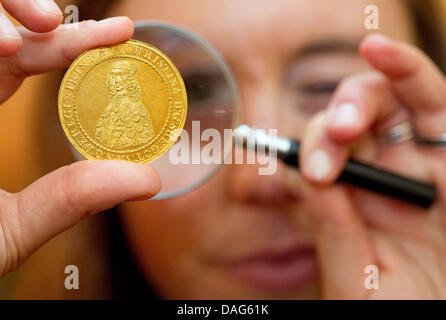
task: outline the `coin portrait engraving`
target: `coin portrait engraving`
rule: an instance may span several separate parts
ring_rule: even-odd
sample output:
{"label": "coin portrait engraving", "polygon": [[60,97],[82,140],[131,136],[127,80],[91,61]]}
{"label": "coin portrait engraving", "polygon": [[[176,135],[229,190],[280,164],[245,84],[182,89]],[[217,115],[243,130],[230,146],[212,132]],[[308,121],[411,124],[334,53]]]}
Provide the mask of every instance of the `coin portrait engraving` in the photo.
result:
{"label": "coin portrait engraving", "polygon": [[88,50],[76,59],[65,74],[59,93],[59,114],[63,130],[74,147],[87,159],[117,159],[143,163],[150,163],[165,153],[176,141],[184,125],[187,112],[187,98],[184,82],[174,64],[157,48],[139,41],[130,40],[118,45]]}
{"label": "coin portrait engraving", "polygon": [[154,135],[154,131],[150,115],[147,107],[143,105],[141,94],[141,88],[135,76],[139,69],[136,64],[128,61],[119,61],[111,65],[106,84],[108,100],[108,103],[97,124],[95,137],[105,145],[111,148],[121,149],[129,146],[134,147],[148,142]]}

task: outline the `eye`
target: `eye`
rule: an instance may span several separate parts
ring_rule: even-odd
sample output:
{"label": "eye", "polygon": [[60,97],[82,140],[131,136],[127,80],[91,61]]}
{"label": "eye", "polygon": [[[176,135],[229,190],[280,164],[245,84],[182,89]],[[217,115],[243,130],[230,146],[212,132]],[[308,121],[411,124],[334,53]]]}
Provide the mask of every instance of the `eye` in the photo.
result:
{"label": "eye", "polygon": [[194,73],[195,74],[190,74],[184,77],[184,81],[187,93],[189,99],[195,101],[206,100],[210,96],[212,92],[211,87],[208,80],[206,76],[202,74]]}
{"label": "eye", "polygon": [[300,88],[301,93],[311,95],[324,95],[329,94],[329,95],[333,94],[340,82],[341,81],[320,81],[316,82],[302,85]]}
{"label": "eye", "polygon": [[315,113],[324,109],[328,106],[332,96],[340,82],[340,80],[320,80],[309,83],[301,84],[294,89],[295,91],[293,96],[295,97],[293,103],[298,110],[309,116],[315,114]]}
{"label": "eye", "polygon": [[185,85],[189,103],[202,104],[217,99],[220,94],[222,83],[224,86],[224,79],[217,75],[204,72],[191,72],[183,77]]}

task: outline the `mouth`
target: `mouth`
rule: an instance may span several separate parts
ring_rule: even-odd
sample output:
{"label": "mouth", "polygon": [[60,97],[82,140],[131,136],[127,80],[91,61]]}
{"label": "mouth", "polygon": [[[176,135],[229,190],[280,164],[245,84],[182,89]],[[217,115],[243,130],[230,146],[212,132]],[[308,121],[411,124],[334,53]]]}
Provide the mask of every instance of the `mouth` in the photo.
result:
{"label": "mouth", "polygon": [[260,251],[256,253],[227,261],[223,265],[226,272],[232,276],[244,282],[257,287],[268,290],[281,291],[295,289],[304,286],[313,279],[317,272],[317,262],[313,247],[292,246],[287,248],[267,250]]}

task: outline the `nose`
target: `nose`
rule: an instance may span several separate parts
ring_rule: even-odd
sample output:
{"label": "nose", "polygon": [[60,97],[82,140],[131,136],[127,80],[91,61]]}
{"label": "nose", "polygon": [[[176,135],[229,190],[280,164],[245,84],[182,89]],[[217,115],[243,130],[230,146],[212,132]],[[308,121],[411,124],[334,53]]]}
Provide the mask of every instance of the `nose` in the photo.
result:
{"label": "nose", "polygon": [[257,128],[266,129],[279,129],[281,122],[280,101],[281,97],[279,89],[276,83],[272,79],[264,78],[254,82],[251,82],[241,86],[243,123]]}
{"label": "nose", "polygon": [[287,181],[289,170],[279,163],[276,173],[272,175],[258,175],[259,166],[250,164],[234,165],[231,173],[231,177],[229,185],[229,195],[234,200],[241,201],[255,205],[280,206],[284,206],[299,202],[303,199],[303,195],[300,191],[298,187],[290,185]]}
{"label": "nose", "polygon": [[[277,169],[275,173],[271,175],[259,175],[260,164],[251,164],[235,165],[232,172],[229,194],[235,199],[265,205],[273,205],[275,206],[289,204],[301,200],[303,197],[296,185],[291,186],[288,182],[290,175],[290,170],[296,170],[287,168],[284,164],[277,160]],[[287,131],[287,125],[283,118],[283,113],[281,109],[281,100],[280,85],[276,85],[271,79],[273,77],[264,77],[255,82],[251,82],[241,88],[243,111],[243,123],[257,128],[266,129],[277,129],[277,133]]]}

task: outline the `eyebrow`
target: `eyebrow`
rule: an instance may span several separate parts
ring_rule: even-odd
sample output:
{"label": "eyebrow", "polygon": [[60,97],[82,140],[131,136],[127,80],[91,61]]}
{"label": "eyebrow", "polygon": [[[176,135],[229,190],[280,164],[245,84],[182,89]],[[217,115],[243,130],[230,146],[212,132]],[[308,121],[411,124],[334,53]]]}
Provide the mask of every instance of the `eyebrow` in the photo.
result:
{"label": "eyebrow", "polygon": [[317,41],[306,45],[297,52],[298,56],[304,56],[321,53],[343,52],[350,53],[357,53],[360,44],[360,40],[335,39],[327,39],[325,40]]}

